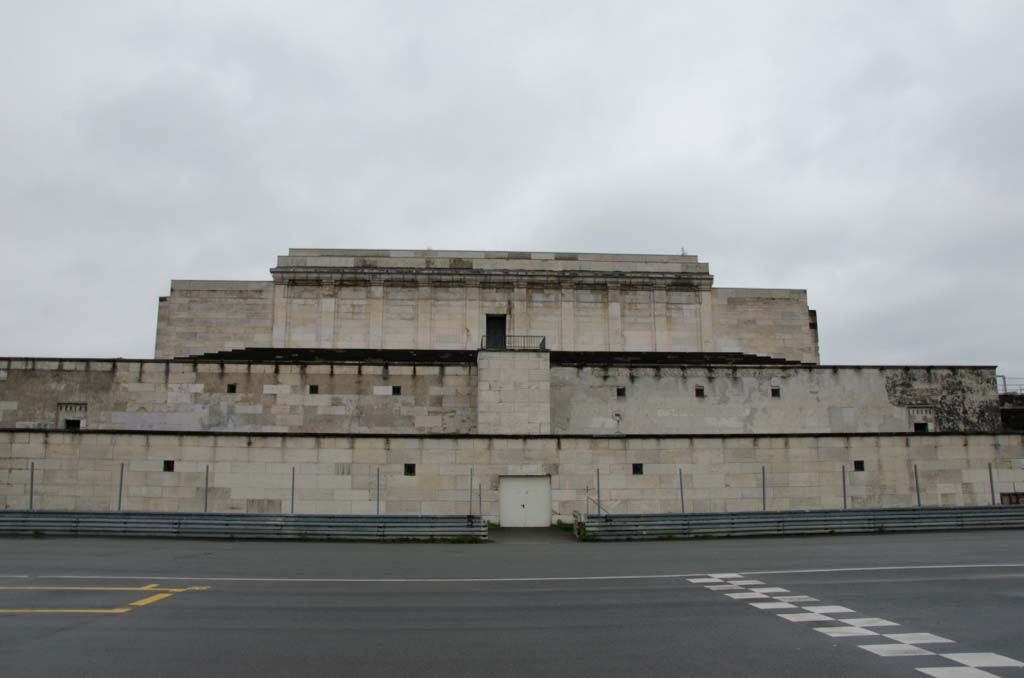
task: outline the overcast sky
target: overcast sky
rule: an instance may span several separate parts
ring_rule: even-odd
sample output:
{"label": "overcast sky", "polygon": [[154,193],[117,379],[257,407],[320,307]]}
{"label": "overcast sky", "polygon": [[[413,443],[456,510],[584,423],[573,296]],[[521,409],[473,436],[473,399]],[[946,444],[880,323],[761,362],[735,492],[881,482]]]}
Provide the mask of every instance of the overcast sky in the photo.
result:
{"label": "overcast sky", "polygon": [[0,248],[0,355],[152,357],[157,304],[172,278],[269,279],[268,269],[288,247],[450,248],[678,253],[680,247],[708,262],[719,286],[804,287],[819,315],[823,363],[999,364],[1001,373],[1024,378],[1024,227],[1024,2],[662,2],[212,2],[5,2],[0,3]]}

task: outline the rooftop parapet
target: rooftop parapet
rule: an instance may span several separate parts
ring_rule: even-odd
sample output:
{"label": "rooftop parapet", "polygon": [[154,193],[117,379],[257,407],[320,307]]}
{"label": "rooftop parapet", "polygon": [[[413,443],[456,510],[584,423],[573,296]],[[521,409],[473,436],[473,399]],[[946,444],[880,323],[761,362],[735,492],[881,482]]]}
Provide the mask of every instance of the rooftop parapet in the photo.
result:
{"label": "rooftop parapet", "polygon": [[377,273],[383,275],[426,275],[430,276],[461,275],[492,276],[504,274],[516,274],[525,276],[659,278],[675,284],[710,287],[712,280],[707,263],[701,262],[694,255],[669,255],[487,251],[310,249],[292,248],[287,255],[278,257],[277,266],[271,271],[277,281],[356,276]]}

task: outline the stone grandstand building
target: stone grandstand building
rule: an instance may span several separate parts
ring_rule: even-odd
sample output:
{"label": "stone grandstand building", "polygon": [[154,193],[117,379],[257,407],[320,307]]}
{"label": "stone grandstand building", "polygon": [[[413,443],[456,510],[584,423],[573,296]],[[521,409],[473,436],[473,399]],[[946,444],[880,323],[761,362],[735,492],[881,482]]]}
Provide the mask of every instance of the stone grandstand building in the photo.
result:
{"label": "stone grandstand building", "polygon": [[0,507],[26,508],[31,464],[35,464],[35,508],[159,510],[202,510],[206,490],[211,511],[290,511],[294,476],[296,513],[465,514],[471,509],[505,526],[546,524],[595,507],[597,472],[601,472],[603,509],[623,513],[680,511],[680,477],[687,512],[842,507],[845,497],[850,507],[913,505],[916,467],[924,504],[984,504],[1024,489],[1024,449],[1020,434],[1002,433],[994,366],[881,366],[819,365],[817,319],[803,290],[715,288],[707,265],[693,256],[441,251],[295,250],[279,258],[269,281],[172,281],[169,295],[160,299],[154,359],[0,358]]}

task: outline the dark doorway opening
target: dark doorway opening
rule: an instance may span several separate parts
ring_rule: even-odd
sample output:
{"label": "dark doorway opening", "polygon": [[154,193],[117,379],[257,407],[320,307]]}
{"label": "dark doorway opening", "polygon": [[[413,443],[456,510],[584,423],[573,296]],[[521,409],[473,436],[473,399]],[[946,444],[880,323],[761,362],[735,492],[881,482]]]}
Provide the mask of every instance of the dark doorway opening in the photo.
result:
{"label": "dark doorway opening", "polygon": [[506,315],[489,315],[486,316],[486,341],[485,346],[489,349],[504,349],[506,344]]}

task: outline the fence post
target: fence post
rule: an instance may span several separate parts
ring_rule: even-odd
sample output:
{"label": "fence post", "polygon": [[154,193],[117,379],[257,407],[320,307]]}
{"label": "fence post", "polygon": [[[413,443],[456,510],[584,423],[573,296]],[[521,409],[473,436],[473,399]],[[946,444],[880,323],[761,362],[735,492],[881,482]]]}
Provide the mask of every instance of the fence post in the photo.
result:
{"label": "fence post", "polygon": [[30,463],[29,502],[29,511],[34,511],[34,461]]}
{"label": "fence post", "polygon": [[915,483],[917,502],[917,506],[921,508],[921,503],[920,488],[918,470],[918,465],[914,463],[914,471]]}
{"label": "fence post", "polygon": [[124,473],[125,465],[122,461],[120,464],[120,472],[118,494],[117,510],[120,512],[122,509],[123,485],[124,481]]}
{"label": "fence post", "polygon": [[598,516],[601,517],[602,513],[600,482],[600,469],[598,468],[596,469],[597,477],[597,502]]}
{"label": "fence post", "polygon": [[994,506],[996,503],[996,496],[995,492],[994,481],[993,468],[992,463],[989,463],[988,466],[990,485],[991,501]]}
{"label": "fence post", "polygon": [[203,511],[205,514],[208,510],[208,501],[209,479],[209,467],[208,463],[205,467],[204,495],[204,507]]}
{"label": "fence post", "polygon": [[679,483],[679,489],[680,499],[681,513],[685,513],[684,487],[683,482],[683,475],[681,467],[678,469]]}
{"label": "fence post", "polygon": [[468,508],[467,515],[472,515],[472,503],[473,505],[472,496],[472,492],[473,476],[474,470],[472,465],[470,469],[469,486],[469,503]]}
{"label": "fence post", "polygon": [[843,464],[841,468],[842,468],[842,479],[843,501],[843,507],[845,511],[848,507],[847,492],[846,477],[846,473],[845,464]]}
{"label": "fence post", "polygon": [[380,513],[380,468],[378,466],[376,474],[376,513],[379,517]]}
{"label": "fence post", "polygon": [[766,511],[766,467],[762,465],[762,511]]}
{"label": "fence post", "polygon": [[294,465],[291,470],[291,482],[290,505],[290,513],[294,514],[295,510],[295,491],[296,469]]}

